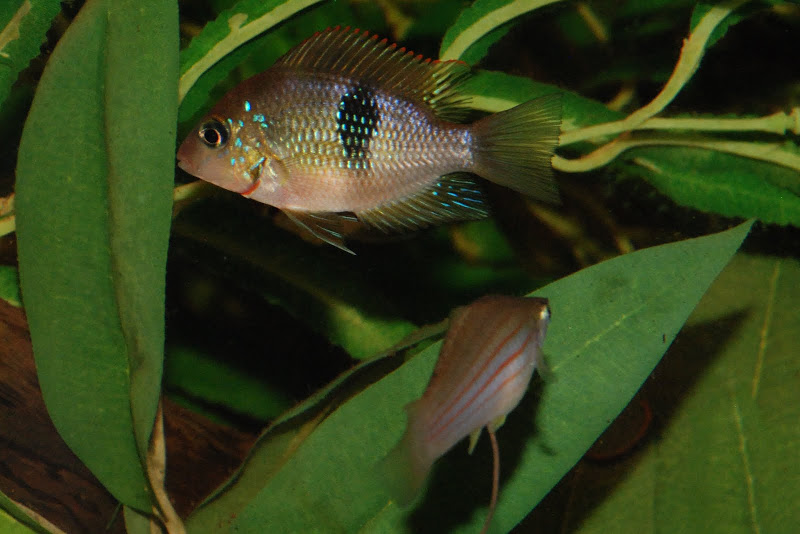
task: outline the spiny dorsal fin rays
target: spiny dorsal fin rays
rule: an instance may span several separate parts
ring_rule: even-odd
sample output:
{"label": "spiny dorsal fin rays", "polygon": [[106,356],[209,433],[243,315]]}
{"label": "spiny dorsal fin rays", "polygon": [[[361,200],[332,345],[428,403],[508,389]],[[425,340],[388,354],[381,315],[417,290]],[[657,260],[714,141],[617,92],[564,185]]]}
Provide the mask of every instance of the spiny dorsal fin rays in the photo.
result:
{"label": "spiny dorsal fin rays", "polygon": [[430,225],[459,220],[472,220],[484,218],[490,213],[483,193],[474,177],[466,173],[454,173],[440,178],[428,188],[408,198],[387,203],[372,209],[356,212],[358,219],[387,233],[408,230],[416,230]]}
{"label": "spiny dorsal fin rays", "polygon": [[356,77],[387,92],[410,99],[427,103],[438,116],[453,120],[460,118],[463,114],[463,107],[468,99],[457,94],[455,90],[469,75],[469,66],[459,61],[432,61],[389,42],[385,39],[380,40],[369,32],[337,26],[315,34],[277,61],[275,65]]}

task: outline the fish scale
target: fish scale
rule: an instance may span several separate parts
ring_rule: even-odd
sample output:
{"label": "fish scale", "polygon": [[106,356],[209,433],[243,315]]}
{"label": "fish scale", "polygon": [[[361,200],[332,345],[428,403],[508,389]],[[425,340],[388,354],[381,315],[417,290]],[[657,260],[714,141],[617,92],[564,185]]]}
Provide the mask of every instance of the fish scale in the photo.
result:
{"label": "fish scale", "polygon": [[319,33],[292,49],[271,68],[241,83],[221,99],[180,146],[177,158],[182,169],[207,181],[283,210],[291,219],[325,241],[347,251],[342,234],[342,221],[353,219],[387,232],[414,230],[435,224],[486,217],[489,211],[478,176],[549,202],[558,199],[549,163],[560,132],[560,98],[556,95],[540,98],[469,124],[454,122],[465,114],[465,98],[457,91],[470,72],[464,63],[430,61],[360,30],[334,28]]}

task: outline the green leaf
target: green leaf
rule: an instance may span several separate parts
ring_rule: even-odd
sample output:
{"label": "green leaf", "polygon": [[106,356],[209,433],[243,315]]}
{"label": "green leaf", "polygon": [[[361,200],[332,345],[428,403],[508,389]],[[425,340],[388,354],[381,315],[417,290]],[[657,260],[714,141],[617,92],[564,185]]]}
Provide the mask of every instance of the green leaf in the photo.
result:
{"label": "green leaf", "polygon": [[626,163],[620,162],[612,166],[642,177],[679,204],[706,211],[733,217],[758,217],[761,221],[775,224],[800,226],[800,195],[793,191],[798,187],[798,175],[796,171],[780,166],[714,151],[690,148],[657,147],[631,150],[623,159]]}
{"label": "green leaf", "polygon": [[[443,38],[440,50],[440,58],[444,60],[463,59],[470,48],[474,46],[479,47],[479,51],[471,52],[466,56],[473,62],[477,61],[483,57],[491,44],[504,35],[504,31],[495,31],[496,29],[515,18],[547,5],[561,0],[476,0],[471,6],[463,10],[456,22],[450,27]],[[482,42],[484,38],[488,39]]]}
{"label": "green leaf", "polygon": [[[656,371],[656,382],[645,392],[657,417],[649,442],[640,453],[616,466],[583,465],[581,477],[571,485],[570,503],[573,510],[593,509],[578,526],[564,516],[562,529],[579,534],[607,533],[609,524],[620,534],[642,532],[642,525],[652,525],[652,531],[668,530],[675,533],[741,534],[757,532],[794,532],[800,524],[800,507],[789,504],[800,502],[800,465],[796,460],[796,445],[800,440],[800,395],[796,335],[800,328],[797,304],[800,294],[800,263],[795,259],[738,255],[711,288]],[[602,494],[606,497],[598,503],[596,496]]]}
{"label": "green leaf", "polygon": [[[736,25],[750,15],[763,8],[760,2],[750,2],[746,9],[729,14],[714,30],[705,48],[709,48],[715,44],[724,37],[730,27]],[[702,1],[698,2],[691,15],[690,27],[693,31],[701,19],[710,11],[717,6],[729,5],[733,3],[742,3],[735,0],[730,0],[726,1],[710,2]]]}
{"label": "green leaf", "polygon": [[165,383],[170,390],[176,389],[190,399],[199,399],[215,405],[223,405],[240,414],[264,421],[273,419],[291,407],[290,399],[266,385],[260,380],[239,369],[227,365],[205,354],[183,347],[176,347],[168,351],[165,366]]}
{"label": "green leaf", "polygon": [[63,439],[118,500],[139,510],[150,511],[149,491],[143,464],[159,398],[164,336],[164,279],[171,212],[177,99],[177,7],[174,1],[149,2],[146,7],[133,0],[92,0],[85,5],[56,48],[44,72],[23,133],[17,170],[17,205],[20,276],[41,387],[51,417]]}
{"label": "green leaf", "polygon": [[425,326],[413,332],[388,349],[369,360],[360,363],[349,370],[274,421],[259,437],[241,467],[190,516],[186,523],[188,532],[207,532],[209,525],[215,525],[217,531],[227,531],[236,515],[252,500],[302,443],[321,422],[332,407],[358,392],[358,387],[373,382],[378,378],[375,371],[383,369],[384,364],[397,366],[392,357],[397,353],[412,348],[428,340],[442,335],[446,328],[447,320],[439,323]]}
{"label": "green leaf", "polygon": [[[556,378],[528,397],[510,417],[498,436],[505,449],[517,451],[513,472],[507,472],[492,529],[504,533],[518,523],[577,461],[614,417],[621,411],[652,370],[709,285],[733,255],[751,226],[749,222],[726,232],[636,252],[596,265],[535,292],[550,299],[554,317],[544,349]],[[410,520],[389,500],[381,483],[374,478],[374,466],[400,438],[406,424],[402,406],[421,395],[436,360],[440,344],[434,344],[394,372],[351,399],[319,425],[245,509],[236,514],[231,528],[240,532],[259,532],[268,524],[271,532],[308,532],[323,529],[349,532],[361,530],[394,532],[419,530],[420,524],[433,531],[476,531],[483,522],[484,511],[466,517],[475,501],[469,496],[477,478],[488,478],[488,467],[482,464],[479,476],[470,468],[453,469],[434,478],[422,506]],[[441,525],[448,518],[447,509],[458,510],[455,520],[469,522],[462,528]],[[442,470],[462,451],[455,451],[439,466]],[[450,487],[441,487],[446,477]]]}
{"label": "green leaf", "polygon": [[1,298],[10,304],[17,307],[21,306],[19,286],[18,276],[18,272],[16,268],[9,266],[0,266],[0,298]]}
{"label": "green leaf", "polygon": [[60,0],[6,0],[0,7],[0,106],[4,102],[13,84],[22,70],[26,68],[31,60],[39,54],[40,48],[53,19],[61,9]]}
{"label": "green leaf", "polygon": [[[364,21],[356,21],[350,4],[338,2],[325,2],[315,7],[302,11],[244,43],[208,67],[189,90],[179,107],[179,122],[193,126],[202,110],[240,81],[264,70],[292,47],[308,37],[315,31],[339,24],[344,25],[349,24],[364,27]],[[210,22],[181,54],[182,71],[190,69],[192,61],[203,63],[203,57],[213,55],[215,47],[227,39],[232,39],[236,35],[228,33],[228,19],[238,13],[249,13],[249,20],[261,20],[262,12],[268,5],[263,2],[242,2],[221,14],[215,21]]]}
{"label": "green leaf", "polygon": [[[202,32],[192,40],[189,46],[181,52],[179,94],[182,101],[186,97],[199,78],[218,62],[242,45],[278,24],[301,11],[322,1],[321,0],[242,0],[232,8],[221,13],[217,19],[208,23]],[[202,102],[202,97],[195,95],[192,99],[192,103],[181,110],[182,121],[192,116]],[[218,73],[215,78],[218,82],[221,78]]]}

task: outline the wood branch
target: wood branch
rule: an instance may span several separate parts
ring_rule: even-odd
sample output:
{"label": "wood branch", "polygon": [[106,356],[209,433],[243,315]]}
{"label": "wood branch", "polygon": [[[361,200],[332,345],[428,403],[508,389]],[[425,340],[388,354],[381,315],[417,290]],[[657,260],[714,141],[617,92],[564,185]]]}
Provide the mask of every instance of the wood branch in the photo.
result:
{"label": "wood branch", "polygon": [[[0,300],[0,490],[10,498],[32,509],[65,531],[71,533],[101,532],[122,533],[126,530],[120,513],[114,521],[118,503],[60,438],[47,413],[37,379],[29,331],[23,311]],[[222,426],[167,400],[164,404],[168,456],[167,487],[177,511],[184,517],[200,503],[205,496],[226,479],[241,462],[256,436]]]}

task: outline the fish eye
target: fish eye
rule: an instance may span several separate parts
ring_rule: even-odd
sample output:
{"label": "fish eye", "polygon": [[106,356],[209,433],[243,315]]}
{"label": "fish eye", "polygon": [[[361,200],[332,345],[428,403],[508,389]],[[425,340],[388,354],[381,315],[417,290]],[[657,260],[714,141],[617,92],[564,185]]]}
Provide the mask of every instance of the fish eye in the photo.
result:
{"label": "fish eye", "polygon": [[211,119],[203,124],[199,130],[199,137],[209,148],[219,148],[224,146],[227,142],[229,135],[227,127],[220,121],[216,119]]}

